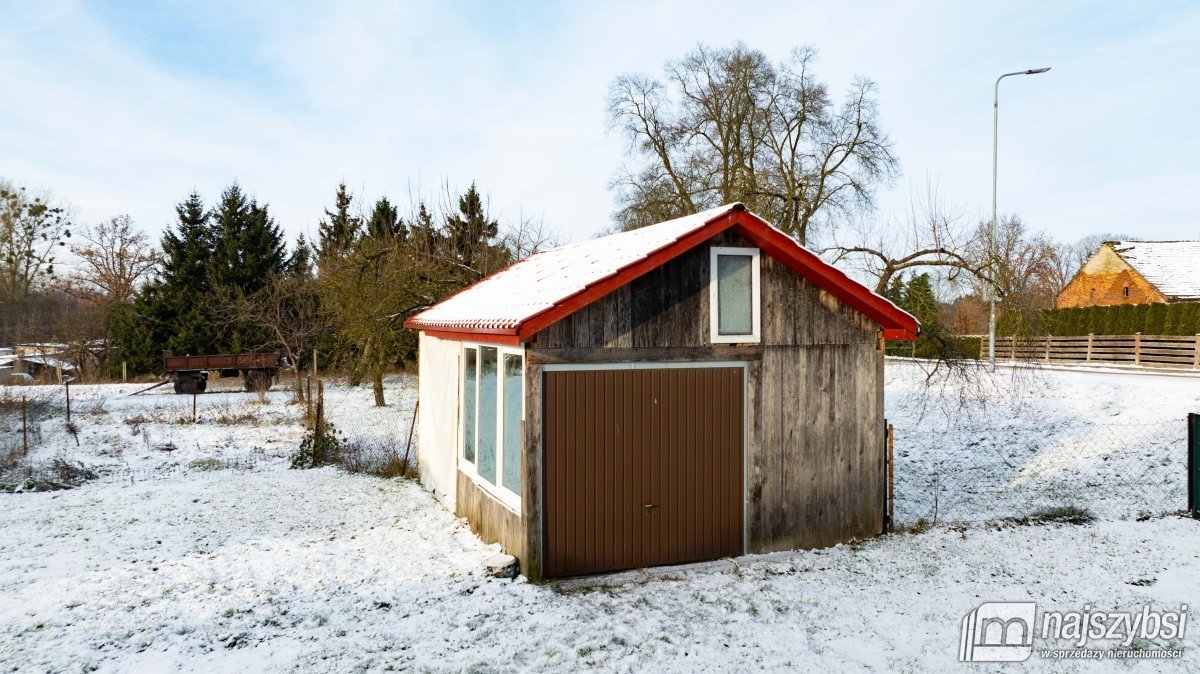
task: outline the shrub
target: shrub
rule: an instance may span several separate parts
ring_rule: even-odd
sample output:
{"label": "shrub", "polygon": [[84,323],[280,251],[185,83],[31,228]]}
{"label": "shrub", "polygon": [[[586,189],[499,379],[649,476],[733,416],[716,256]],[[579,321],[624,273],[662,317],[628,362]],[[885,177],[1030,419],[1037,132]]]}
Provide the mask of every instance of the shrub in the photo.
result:
{"label": "shrub", "polygon": [[1020,524],[1049,524],[1056,523],[1080,525],[1093,522],[1096,518],[1089,510],[1072,505],[1064,505],[1045,508],[1036,511],[1027,517],[1013,519]]}
{"label": "shrub", "polygon": [[307,469],[335,463],[343,442],[333,424],[325,422],[317,425],[306,434],[302,440],[299,450],[291,458],[290,465],[291,469]]}
{"label": "shrub", "polygon": [[75,488],[90,480],[96,479],[98,475],[83,465],[66,461],[60,458],[56,458],[42,466],[23,465],[7,468],[0,477],[0,492],[14,493],[29,492],[56,491]]}

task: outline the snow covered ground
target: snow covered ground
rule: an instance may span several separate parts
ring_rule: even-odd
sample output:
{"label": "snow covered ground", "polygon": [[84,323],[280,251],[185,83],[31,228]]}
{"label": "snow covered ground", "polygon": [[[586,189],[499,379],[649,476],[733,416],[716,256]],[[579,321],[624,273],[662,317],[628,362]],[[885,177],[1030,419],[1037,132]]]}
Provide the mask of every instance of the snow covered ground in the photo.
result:
{"label": "snow covered ground", "polygon": [[1011,516],[1020,518],[1046,507],[1074,505],[1105,519],[1128,519],[1179,511],[1186,507],[1186,419],[1188,412],[1200,412],[1200,377],[1139,374],[1100,369],[1040,369],[1000,367],[994,373],[974,372],[968,381],[939,372],[928,382],[927,364],[898,360],[889,362],[886,371],[887,418],[895,426],[897,521],[910,523],[922,517],[942,521],[982,521]]}
{"label": "snow covered ground", "polygon": [[[49,459],[56,451],[99,468],[127,466],[147,472],[101,479],[70,491],[0,495],[0,663],[12,671],[531,671],[718,671],[791,668],[837,671],[962,671],[957,656],[961,618],[984,601],[1037,601],[1039,610],[1140,610],[1147,601],[1157,607],[1200,606],[1200,523],[1176,517],[1102,521],[1088,526],[982,526],[891,536],[825,550],[739,560],[733,565],[677,571],[615,586],[562,587],[486,578],[481,566],[497,547],[483,544],[411,480],[380,480],[331,469],[286,471],[286,458],[300,439],[299,409],[278,392],[265,406],[246,393],[221,393],[199,399],[211,408],[204,424],[178,423],[180,396],[117,398],[123,387],[78,387],[107,411],[78,416],[79,445],[52,420],[41,422],[39,456]],[[889,362],[889,417],[918,431],[966,437],[984,427],[982,415],[994,415],[1006,429],[1022,420],[1059,437],[1088,415],[1117,410],[1144,423],[1166,422],[1200,401],[1200,380],[1170,383],[1126,375],[1052,374],[1028,384],[999,385],[965,408],[939,403],[919,413],[916,373]],[[401,434],[412,412],[413,380],[399,377],[387,385],[393,406],[374,409],[369,388],[330,387],[328,397],[334,422],[349,434]],[[1197,636],[1189,633],[1181,642],[1138,645],[1184,647],[1182,660],[1150,663],[1065,663],[1033,658],[1023,665],[972,665],[975,670],[1096,671],[1200,671]],[[253,457],[258,470],[221,470],[203,459]],[[1152,412],[1127,410],[1139,392],[1158,396]],[[222,423],[221,404],[233,418],[246,405],[258,422]],[[1063,401],[1064,392],[1081,388],[1089,401]],[[976,424],[970,432],[950,424],[956,417]],[[921,466],[915,442],[906,461]],[[144,416],[136,435],[128,417]]]}

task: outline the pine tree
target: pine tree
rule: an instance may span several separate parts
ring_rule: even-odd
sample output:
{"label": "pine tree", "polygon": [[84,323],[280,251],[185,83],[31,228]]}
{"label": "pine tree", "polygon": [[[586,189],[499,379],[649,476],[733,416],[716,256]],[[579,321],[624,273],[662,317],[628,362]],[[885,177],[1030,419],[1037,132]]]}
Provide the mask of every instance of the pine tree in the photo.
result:
{"label": "pine tree", "polygon": [[335,207],[333,211],[325,210],[326,217],[318,224],[318,240],[317,244],[318,260],[323,260],[342,257],[349,252],[360,235],[361,225],[359,218],[350,214],[353,197],[344,182],[339,184],[335,199]]}

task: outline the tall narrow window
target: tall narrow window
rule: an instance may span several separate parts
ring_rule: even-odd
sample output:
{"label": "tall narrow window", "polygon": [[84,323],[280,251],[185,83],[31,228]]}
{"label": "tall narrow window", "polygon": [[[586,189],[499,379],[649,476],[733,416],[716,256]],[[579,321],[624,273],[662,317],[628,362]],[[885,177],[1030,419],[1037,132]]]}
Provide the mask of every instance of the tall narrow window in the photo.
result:
{"label": "tall narrow window", "polygon": [[522,355],[504,354],[503,394],[503,447],[502,482],[504,487],[519,496],[521,487],[521,471],[523,404],[523,378]]}
{"label": "tall narrow window", "polygon": [[465,460],[473,464],[475,462],[476,416],[477,376],[477,352],[475,348],[465,348],[464,352],[463,393],[462,399],[463,403],[462,417],[463,421],[463,456]]}
{"label": "tall narrow window", "polygon": [[461,470],[485,491],[516,512],[521,511],[522,461],[524,446],[524,353],[519,349],[473,344],[463,346],[462,403],[462,444],[459,465]]}
{"label": "tall narrow window", "polygon": [[482,346],[480,350],[478,453],[477,471],[480,477],[493,485],[497,483],[497,461],[498,371],[498,355],[496,347]]}
{"label": "tall narrow window", "polygon": [[759,306],[759,250],[754,248],[733,248],[713,247],[711,251],[710,294],[711,340],[718,343],[745,342],[759,342],[760,311]]}

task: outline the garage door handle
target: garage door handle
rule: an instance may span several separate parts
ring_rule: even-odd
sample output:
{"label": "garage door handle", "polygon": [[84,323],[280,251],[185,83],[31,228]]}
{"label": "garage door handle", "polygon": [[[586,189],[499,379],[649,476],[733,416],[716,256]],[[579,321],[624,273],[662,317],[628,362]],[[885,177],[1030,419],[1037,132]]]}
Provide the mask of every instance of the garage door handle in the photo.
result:
{"label": "garage door handle", "polygon": [[648,510],[658,507],[654,504],[644,504],[643,507],[644,509]]}

